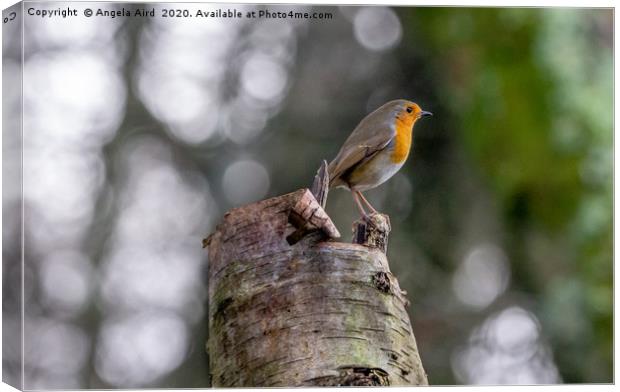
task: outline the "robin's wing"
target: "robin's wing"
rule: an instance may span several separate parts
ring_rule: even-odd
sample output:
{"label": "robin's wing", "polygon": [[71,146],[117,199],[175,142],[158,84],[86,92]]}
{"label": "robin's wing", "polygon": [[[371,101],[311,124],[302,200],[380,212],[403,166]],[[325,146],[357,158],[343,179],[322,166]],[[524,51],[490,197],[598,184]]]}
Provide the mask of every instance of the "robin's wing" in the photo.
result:
{"label": "robin's wing", "polygon": [[[345,142],[340,152],[330,164],[328,169],[330,177],[330,186],[345,173],[356,166],[370,159],[377,153],[387,147],[396,134],[395,130],[391,127],[384,125],[380,127],[372,123],[373,118],[369,118],[370,121],[360,123],[350,136]],[[369,135],[365,134],[367,130],[372,130],[376,131]]]}

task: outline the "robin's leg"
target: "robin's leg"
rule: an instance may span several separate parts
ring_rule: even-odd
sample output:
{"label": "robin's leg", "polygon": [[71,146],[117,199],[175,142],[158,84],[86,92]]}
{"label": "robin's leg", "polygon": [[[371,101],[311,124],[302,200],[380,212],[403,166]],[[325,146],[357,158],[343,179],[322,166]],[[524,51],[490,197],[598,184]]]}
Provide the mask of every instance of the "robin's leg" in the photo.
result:
{"label": "robin's leg", "polygon": [[365,205],[369,207],[373,214],[374,212],[374,214],[378,213],[376,209],[369,203],[360,191],[356,191],[356,192]]}
{"label": "robin's leg", "polygon": [[358,194],[360,193],[356,191],[352,191],[351,193],[356,204],[360,212],[361,216],[365,218],[368,216],[361,203],[360,202]]}

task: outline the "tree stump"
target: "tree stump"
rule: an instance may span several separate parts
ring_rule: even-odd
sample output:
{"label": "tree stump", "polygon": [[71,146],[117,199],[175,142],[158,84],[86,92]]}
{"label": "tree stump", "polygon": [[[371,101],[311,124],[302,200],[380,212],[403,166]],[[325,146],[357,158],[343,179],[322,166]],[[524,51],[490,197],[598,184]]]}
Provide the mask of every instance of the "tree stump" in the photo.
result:
{"label": "tree stump", "polygon": [[205,241],[209,254],[209,337],[207,345],[213,387],[274,387],[364,385],[427,385],[427,378],[422,365],[406,308],[408,303],[395,278],[390,272],[386,255],[389,222],[386,216],[375,214],[367,221],[356,222],[354,230],[354,241],[362,244],[349,244],[330,241],[340,235],[331,220],[309,190],[302,190],[228,211],[213,234]]}

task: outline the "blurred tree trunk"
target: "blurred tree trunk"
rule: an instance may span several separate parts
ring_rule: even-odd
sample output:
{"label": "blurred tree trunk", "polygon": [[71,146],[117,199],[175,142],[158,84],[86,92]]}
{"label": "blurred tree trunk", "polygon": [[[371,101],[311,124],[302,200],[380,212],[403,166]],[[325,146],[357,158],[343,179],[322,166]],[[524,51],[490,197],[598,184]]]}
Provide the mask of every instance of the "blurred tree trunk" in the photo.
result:
{"label": "blurred tree trunk", "polygon": [[[228,211],[214,233],[205,242],[209,252],[209,337],[207,345],[213,387],[234,387],[370,385],[426,385],[427,381],[405,307],[408,303],[395,278],[390,272],[385,254],[389,225],[386,215],[372,215],[373,224],[356,223],[354,239],[366,245],[325,242],[326,238],[339,236],[330,219],[307,189]],[[304,236],[295,236],[302,228]]]}

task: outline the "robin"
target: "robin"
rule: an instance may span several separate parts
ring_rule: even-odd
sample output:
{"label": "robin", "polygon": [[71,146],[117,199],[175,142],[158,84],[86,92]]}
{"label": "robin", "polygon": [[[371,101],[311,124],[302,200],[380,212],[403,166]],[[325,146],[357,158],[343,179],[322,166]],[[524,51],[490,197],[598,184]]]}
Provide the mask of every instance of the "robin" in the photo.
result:
{"label": "robin", "polygon": [[430,112],[422,110],[416,103],[401,99],[388,102],[364,118],[345,141],[338,154],[328,166],[328,171],[330,178],[330,188],[339,187],[344,187],[350,190],[362,217],[367,218],[368,216],[361,203],[362,202],[374,213],[378,213],[361,193],[376,187],[388,180],[403,166],[409,154],[412,144],[413,128],[417,120],[425,116],[433,116]]}

